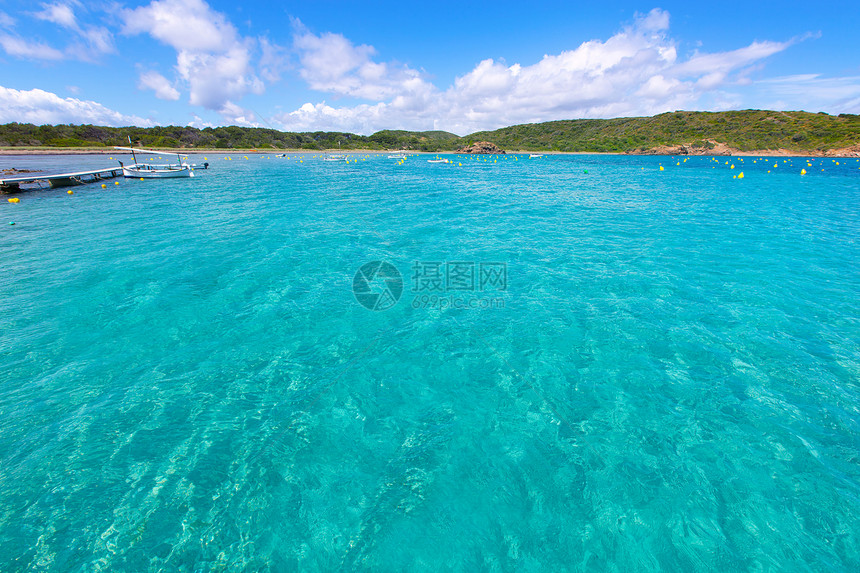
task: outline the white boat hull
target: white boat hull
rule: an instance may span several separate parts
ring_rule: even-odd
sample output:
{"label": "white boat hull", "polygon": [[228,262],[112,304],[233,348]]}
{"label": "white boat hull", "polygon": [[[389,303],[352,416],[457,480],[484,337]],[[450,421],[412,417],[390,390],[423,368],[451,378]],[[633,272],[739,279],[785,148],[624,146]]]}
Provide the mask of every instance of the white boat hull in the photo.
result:
{"label": "white boat hull", "polygon": [[193,171],[190,166],[186,165],[169,167],[165,166],[151,165],[144,164],[122,168],[124,177],[129,178],[164,178],[193,177]]}

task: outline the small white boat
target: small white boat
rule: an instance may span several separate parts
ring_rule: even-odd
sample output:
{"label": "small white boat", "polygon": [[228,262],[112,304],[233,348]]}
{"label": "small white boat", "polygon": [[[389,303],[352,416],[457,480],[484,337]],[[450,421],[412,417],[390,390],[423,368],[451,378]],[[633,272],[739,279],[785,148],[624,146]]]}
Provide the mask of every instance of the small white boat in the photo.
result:
{"label": "small white boat", "polygon": [[543,157],[543,155],[541,154],[530,154],[529,157],[530,159],[534,159]]}
{"label": "small white boat", "polygon": [[177,163],[173,163],[159,164],[138,162],[136,158],[136,153],[159,155],[163,154],[163,152],[139,148],[125,147],[115,147],[115,149],[123,151],[128,151],[132,153],[134,164],[125,166],[122,161],[119,161],[124,177],[129,178],[161,178],[194,177],[193,167],[183,160],[188,157],[177,154]]}
{"label": "small white boat", "polygon": [[330,155],[326,154],[323,158],[323,161],[348,161],[348,157],[346,155],[342,154],[338,154]]}
{"label": "small white boat", "polygon": [[450,159],[432,159],[427,161],[429,162],[427,163],[440,164],[445,164],[450,163]]}
{"label": "small white boat", "polygon": [[407,156],[406,152],[401,150],[390,154],[388,156],[389,159],[405,159]]}

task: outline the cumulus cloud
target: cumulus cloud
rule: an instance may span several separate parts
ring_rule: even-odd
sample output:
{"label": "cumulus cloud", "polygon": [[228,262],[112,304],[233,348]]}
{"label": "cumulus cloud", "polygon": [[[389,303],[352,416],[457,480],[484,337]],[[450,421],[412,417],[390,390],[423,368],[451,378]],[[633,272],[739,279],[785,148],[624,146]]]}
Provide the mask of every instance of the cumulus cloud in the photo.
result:
{"label": "cumulus cloud", "polygon": [[665,35],[669,24],[669,14],[656,8],[606,41],[593,40],[585,42],[576,48],[556,55],[546,55],[538,62],[529,66],[518,65],[506,66],[492,60],[484,60],[470,72],[456,79],[454,86],[445,93],[445,99],[462,129],[496,127],[500,125],[576,117],[602,117],[624,115],[646,115],[691,104],[695,101],[695,92],[676,73],[678,56],[675,43]]}
{"label": "cumulus cloud", "polygon": [[[323,103],[306,103],[298,109],[291,112],[276,115],[272,120],[283,129],[290,131],[345,131],[355,133],[371,133],[378,130],[391,115],[387,113],[388,105],[384,103],[379,103],[374,105],[364,104],[351,107],[344,107],[336,108]],[[406,128],[420,128],[418,124]]]}
{"label": "cumulus cloud", "polygon": [[245,110],[231,101],[226,101],[218,111],[220,115],[228,121],[232,125],[236,125],[250,127],[259,127],[254,113],[249,110]]}
{"label": "cumulus cloud", "polygon": [[203,0],[154,0],[148,5],[122,11],[124,31],[129,34],[147,33],[159,41],[180,51],[207,51],[218,52],[239,42],[237,31],[224,15],[214,10]]}
{"label": "cumulus cloud", "polygon": [[243,45],[236,45],[222,53],[214,53],[191,51],[179,51],[177,58],[176,70],[189,87],[189,103],[217,111],[228,101],[241,97],[248,93],[260,93],[264,90],[262,81],[251,72],[250,53]]}
{"label": "cumulus cloud", "polygon": [[[384,128],[443,129],[463,133],[521,123],[563,119],[647,115],[684,108],[693,109],[705,99],[728,101],[732,95],[720,91],[748,81],[747,72],[770,56],[784,50],[795,42],[754,42],[744,48],[718,53],[695,53],[686,59],[679,57],[676,43],[669,37],[670,13],[657,8],[635,18],[634,22],[606,40],[589,40],[570,50],[546,55],[538,63],[509,65],[491,58],[482,61],[442,91],[410,67],[378,61],[373,46],[355,45],[339,34],[313,34],[298,25],[294,44],[300,64],[299,73],[312,89],[335,95],[362,98],[372,103],[340,108],[311,103],[276,118],[283,126],[323,124],[337,130],[356,125],[373,126],[361,132]],[[360,114],[369,114],[369,121],[359,121]]]}
{"label": "cumulus cloud", "polygon": [[[264,83],[256,74],[252,56],[257,41],[249,38],[242,38],[230,21],[221,13],[214,10],[203,0],[153,0],[150,4],[121,12],[124,34],[146,34],[177,50],[176,72],[189,95],[189,103],[219,112],[230,122],[248,123],[251,113],[238,107],[234,102],[250,93],[259,94],[264,91]],[[264,55],[277,51],[277,46],[267,41],[264,45]],[[270,64],[264,71],[270,79],[277,75],[275,64]],[[141,78],[141,84],[150,89],[154,88]]]}
{"label": "cumulus cloud", "polygon": [[435,89],[430,83],[424,80],[419,72],[406,66],[388,62],[377,62],[372,59],[376,52],[373,47],[365,45],[356,46],[340,34],[328,33],[317,35],[310,32],[300,22],[294,21],[297,32],[294,39],[294,47],[300,62],[299,74],[314,90],[375,101],[385,100],[404,95],[419,96]]}
{"label": "cumulus cloud", "polygon": [[[248,95],[264,93],[267,83],[278,81],[287,70],[318,95],[294,111],[283,112],[270,120],[279,128],[298,131],[323,129],[370,133],[385,128],[419,130],[442,129],[462,134],[509,125],[560,119],[649,115],[677,109],[726,109],[748,107],[800,108],[813,97],[846,111],[860,111],[860,81],[853,77],[830,81],[816,76],[758,80],[768,58],[807,38],[794,38],[787,41],[755,41],[733,50],[708,53],[700,43],[694,53],[684,53],[670,34],[670,14],[658,8],[635,16],[631,23],[607,38],[590,39],[561,52],[545,55],[537,61],[508,63],[503,59],[484,59],[456,77],[450,85],[435,85],[424,71],[383,56],[371,45],[355,43],[339,33],[312,31],[294,19],[289,50],[264,37],[244,37],[226,15],[212,8],[205,0],[143,0],[148,3],[131,9],[111,8],[125,35],[146,35],[175,50],[176,59],[169,73],[142,64],[137,86],[164,100],[186,99],[192,105],[219,113],[226,124],[257,125],[258,117],[242,102]],[[39,19],[56,26],[73,41],[61,49],[34,38],[19,36],[11,27],[15,20],[0,11],[0,47],[11,56],[38,60],[89,59],[115,51],[113,34],[106,28],[92,25],[92,5],[75,0],[47,0],[19,18]],[[34,90],[15,97],[31,106],[43,102],[51,118],[61,113],[110,117],[113,112],[93,102],[84,102]]]}
{"label": "cumulus cloud", "polygon": [[138,85],[139,89],[146,89],[153,90],[156,97],[160,99],[173,101],[178,100],[180,96],[180,92],[173,87],[167,78],[155,71],[150,70],[141,73]]}
{"label": "cumulus cloud", "polygon": [[38,89],[28,90],[17,90],[0,86],[0,123],[15,122],[41,124],[86,123],[111,126],[123,126],[128,125],[151,126],[154,122],[138,116],[126,115],[108,108],[96,102],[72,98],[63,98],[53,93]]}

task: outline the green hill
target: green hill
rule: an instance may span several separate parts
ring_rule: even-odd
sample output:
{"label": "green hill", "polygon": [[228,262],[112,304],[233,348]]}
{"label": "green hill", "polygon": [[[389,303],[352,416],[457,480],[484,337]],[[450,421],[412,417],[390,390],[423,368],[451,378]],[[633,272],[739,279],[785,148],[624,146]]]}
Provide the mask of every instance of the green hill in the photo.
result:
{"label": "green hill", "polygon": [[135,146],[146,147],[196,149],[302,149],[311,150],[334,149],[408,149],[422,151],[453,150],[460,139],[457,135],[441,131],[416,132],[398,131],[381,131],[371,136],[364,136],[341,132],[312,132],[294,133],[262,128],[253,128],[233,126],[199,129],[191,127],[163,126],[149,128],[131,127],[118,128],[89,125],[41,125],[11,123],[0,126],[0,147],[100,147],[127,146],[129,136]]}
{"label": "green hill", "polygon": [[677,112],[661,114],[653,117],[557,121],[513,126],[493,131],[473,133],[463,139],[468,143],[484,140],[489,141],[503,148],[542,151],[591,152],[636,152],[659,146],[703,143],[707,140],[715,140],[742,151],[746,151],[781,148],[799,152],[820,151],[860,144],[860,115],[832,115],[801,112],[780,112],[756,110],[722,112]]}
{"label": "green hill", "polygon": [[819,113],[745,110],[722,112],[673,112],[650,117],[566,120],[513,126],[491,131],[478,132],[464,137],[442,131],[417,132],[397,130],[385,130],[366,136],[340,132],[283,132],[272,129],[239,127],[235,126],[199,129],[191,127],[163,126],[149,128],[129,127],[112,128],[89,125],[42,125],[11,123],[0,126],[0,147],[106,147],[127,145],[129,136],[137,146],[148,147],[198,149],[345,149],[406,149],[420,151],[450,151],[478,141],[489,141],[507,150],[582,152],[641,152],[660,146],[694,145],[707,146],[710,139],[742,151],[781,149],[802,153],[816,153],[860,144],[860,116],[843,114],[836,116]]}

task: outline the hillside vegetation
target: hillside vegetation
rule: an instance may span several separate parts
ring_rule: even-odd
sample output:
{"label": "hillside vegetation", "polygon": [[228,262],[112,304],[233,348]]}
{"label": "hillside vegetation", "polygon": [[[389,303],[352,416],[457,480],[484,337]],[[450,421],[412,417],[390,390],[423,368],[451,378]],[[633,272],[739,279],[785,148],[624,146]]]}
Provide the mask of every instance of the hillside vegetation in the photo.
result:
{"label": "hillside vegetation", "polygon": [[41,125],[11,123],[0,126],[0,147],[101,147],[128,146],[129,136],[134,146],[143,147],[195,149],[300,149],[311,150],[334,149],[397,149],[404,148],[422,151],[440,151],[454,148],[453,142],[461,141],[459,137],[451,133],[436,131],[425,132],[383,131],[367,136],[338,132],[306,132],[302,133],[282,132],[274,129],[239,127],[235,126],[199,129],[192,127],[162,126],[149,128],[133,127],[106,127],[90,125]]}
{"label": "hillside vegetation", "polygon": [[742,151],[783,149],[801,152],[822,151],[860,144],[860,115],[832,115],[801,112],[779,112],[755,110],[722,112],[678,112],[661,114],[653,117],[585,120],[567,120],[514,126],[488,132],[478,132],[463,139],[468,142],[486,140],[508,149],[579,152],[639,152],[656,147],[689,144],[707,145],[707,140],[715,140]]}
{"label": "hillside vegetation", "polygon": [[130,127],[113,128],[88,125],[36,125],[13,123],[0,125],[0,147],[106,147],[127,145],[129,135],[136,146],[195,149],[407,149],[419,151],[450,151],[480,141],[488,141],[508,150],[582,152],[644,152],[655,147],[676,145],[713,146],[709,141],[716,141],[741,151],[776,149],[809,153],[860,145],[860,116],[843,114],[836,116],[819,113],[746,110],[722,112],[672,112],[651,117],[567,120],[513,126],[491,131],[478,132],[464,137],[441,131],[416,132],[395,130],[384,130],[368,136],[337,132],[314,132],[294,133],[262,128],[232,127],[204,128],[165,126],[148,128]]}

